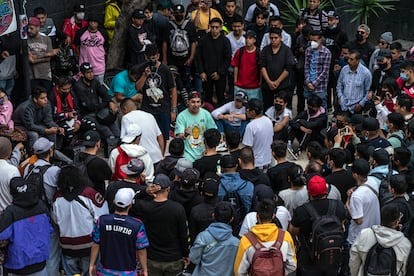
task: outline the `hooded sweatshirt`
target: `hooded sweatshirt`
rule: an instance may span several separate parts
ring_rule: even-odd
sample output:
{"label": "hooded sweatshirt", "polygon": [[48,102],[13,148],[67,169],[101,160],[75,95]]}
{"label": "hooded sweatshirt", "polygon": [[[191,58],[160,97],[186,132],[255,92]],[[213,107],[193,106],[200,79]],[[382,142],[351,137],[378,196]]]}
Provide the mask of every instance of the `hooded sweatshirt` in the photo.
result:
{"label": "hooded sweatshirt", "polygon": [[[4,267],[7,268],[9,273],[21,274],[25,275],[40,271],[45,267],[45,262],[49,259],[50,247],[50,235],[53,231],[48,214],[48,210],[45,204],[36,196],[37,192],[32,192],[27,188],[14,193],[12,205],[8,206],[4,212],[0,216],[0,240],[9,240],[8,251],[8,256],[4,263]],[[19,181],[25,182],[21,177]]]}
{"label": "hooded sweatshirt", "polygon": [[[246,236],[243,236],[240,241],[239,247],[237,253],[234,265],[234,274],[239,276],[248,275],[248,273],[255,250],[255,249],[250,242]],[[296,270],[297,263],[296,258],[294,243],[290,233],[286,231],[284,235],[284,239],[282,245],[280,249],[282,253],[283,258],[285,275],[286,275]],[[279,229],[277,227],[274,223],[266,223],[262,224],[259,224],[252,227],[251,232],[256,236],[257,240],[261,243],[266,247],[272,246],[275,242],[277,238]]]}
{"label": "hooded sweatshirt", "polygon": [[169,199],[173,200],[181,204],[184,208],[185,209],[187,218],[190,218],[191,211],[193,207],[203,202],[203,198],[200,194],[198,190],[199,189],[187,190],[182,189],[179,187],[174,187],[176,188],[172,188],[169,194]]}
{"label": "hooded sweatshirt", "polygon": [[368,252],[372,246],[374,246],[377,241],[382,246],[386,248],[392,247],[395,251],[397,262],[397,268],[396,266],[397,275],[406,275],[406,264],[411,248],[411,242],[406,238],[402,232],[383,226],[375,225],[370,228],[364,229],[355,241],[351,247],[349,264],[350,270],[352,276],[360,276],[364,275],[364,267]]}
{"label": "hooded sweatshirt", "polygon": [[242,180],[239,173],[223,173],[220,178],[220,182],[219,187],[218,196],[221,201],[223,200],[227,190],[228,193],[235,191],[238,193],[245,207],[247,212],[249,212],[251,208],[254,189],[254,187],[252,183],[246,180]]}
{"label": "hooded sweatshirt", "polygon": [[196,265],[195,269],[192,275],[194,276],[201,275],[210,275],[233,276],[233,264],[237,251],[239,240],[232,235],[232,229],[230,225],[218,222],[214,222],[205,230],[200,233],[197,237],[192,248],[191,247],[189,256],[192,263]]}
{"label": "hooded sweatshirt", "polygon": [[[154,175],[154,166],[152,161],[146,149],[140,145],[134,144],[123,144],[118,147],[122,150],[131,158],[138,158],[143,161],[145,165],[145,169],[143,173],[146,177],[146,182],[152,182]],[[114,173],[118,165],[125,165],[123,164],[117,164],[117,159],[120,153],[118,148],[114,148],[111,152],[108,162],[111,169],[113,173]],[[127,164],[128,160],[125,164]],[[120,179],[115,179],[118,180]]]}

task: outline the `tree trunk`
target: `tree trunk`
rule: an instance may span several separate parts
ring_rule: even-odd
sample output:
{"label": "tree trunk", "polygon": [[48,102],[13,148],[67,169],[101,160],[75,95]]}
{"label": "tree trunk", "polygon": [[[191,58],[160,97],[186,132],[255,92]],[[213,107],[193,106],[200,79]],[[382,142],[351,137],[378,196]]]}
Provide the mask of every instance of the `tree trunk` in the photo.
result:
{"label": "tree trunk", "polygon": [[115,26],[114,35],[108,52],[106,64],[106,69],[107,71],[112,69],[123,68],[125,56],[126,48],[126,44],[127,32],[128,28],[131,23],[131,15],[135,9],[142,8],[150,1],[147,0],[124,0],[122,6],[120,15],[118,18]]}

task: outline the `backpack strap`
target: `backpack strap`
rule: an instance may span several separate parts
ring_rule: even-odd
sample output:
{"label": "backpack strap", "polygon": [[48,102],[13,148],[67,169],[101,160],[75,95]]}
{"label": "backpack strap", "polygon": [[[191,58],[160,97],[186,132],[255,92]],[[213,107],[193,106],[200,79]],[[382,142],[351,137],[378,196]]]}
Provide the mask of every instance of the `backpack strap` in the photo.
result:
{"label": "backpack strap", "polygon": [[278,231],[278,236],[276,241],[273,246],[277,249],[280,250],[281,245],[282,246],[284,238],[285,232],[285,231],[279,228]]}
{"label": "backpack strap", "polygon": [[245,234],[246,237],[250,242],[255,249],[256,250],[258,250],[265,247],[264,245],[259,242],[254,234],[250,231]]}
{"label": "backpack strap", "polygon": [[175,21],[174,23],[171,19],[171,21],[169,21],[171,25],[172,25],[174,29],[177,29],[178,27],[175,23]]}
{"label": "backpack strap", "polygon": [[95,215],[94,211],[89,208],[84,201],[79,198],[79,195],[78,195],[73,199],[75,200],[83,206],[81,207],[83,207],[89,211],[92,217],[92,218],[94,221],[95,223]]}
{"label": "backpack strap", "polygon": [[187,20],[184,20],[183,24],[181,25],[180,29],[184,30],[186,26],[190,20],[189,19],[185,19]]}
{"label": "backpack strap", "polygon": [[364,186],[368,188],[378,197],[379,195],[377,191],[372,187],[366,184],[364,184],[360,186]]}
{"label": "backpack strap", "polygon": [[311,219],[312,222],[316,220],[319,220],[320,218],[320,216],[310,201],[309,203],[307,203],[303,204],[303,205],[305,209],[308,213],[310,215]]}
{"label": "backpack strap", "polygon": [[329,205],[328,206],[328,210],[327,215],[334,216],[336,215],[337,202],[332,200],[328,200]]}

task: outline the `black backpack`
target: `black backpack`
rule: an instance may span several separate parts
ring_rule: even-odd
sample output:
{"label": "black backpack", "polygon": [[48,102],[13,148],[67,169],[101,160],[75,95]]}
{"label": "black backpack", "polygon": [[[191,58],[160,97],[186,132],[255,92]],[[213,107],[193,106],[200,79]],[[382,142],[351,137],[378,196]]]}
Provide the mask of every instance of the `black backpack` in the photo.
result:
{"label": "black backpack", "polygon": [[89,155],[83,160],[79,160],[79,157],[75,158],[74,166],[78,168],[80,172],[81,175],[85,178],[87,182],[87,186],[94,187],[94,183],[93,182],[90,178],[88,172],[87,167],[89,163],[90,162],[96,158],[99,158],[95,155],[91,155],[87,154]]}
{"label": "black backpack", "polygon": [[[375,177],[380,180],[379,193],[374,192],[378,196],[379,202],[381,207],[385,205],[386,202],[393,198],[393,197],[388,188],[391,174],[392,174],[392,170],[385,176],[380,173],[373,173],[369,175]],[[372,190],[374,191],[370,186],[366,185],[368,187]]]}
{"label": "black backpack", "polygon": [[313,264],[330,265],[339,265],[341,261],[342,255],[344,236],[343,225],[336,215],[337,202],[333,200],[328,200],[329,204],[327,215],[320,216],[312,204],[312,202],[306,203],[303,205],[304,207],[311,217],[312,229],[310,240],[311,257]]}
{"label": "black backpack", "polygon": [[246,216],[247,212],[246,208],[244,205],[240,195],[239,196],[238,191],[243,189],[247,185],[247,181],[245,181],[238,189],[230,192],[228,192],[226,188],[222,184],[221,186],[225,192],[225,194],[222,201],[228,202],[232,205],[233,209],[235,212],[234,223],[233,232],[238,234],[239,231],[244,218]]}
{"label": "black backpack", "polygon": [[45,202],[50,210],[51,206],[47,198],[44,187],[43,176],[46,171],[53,165],[49,165],[51,164],[40,166],[36,166],[33,164],[29,166],[28,170],[28,174],[23,178],[25,182],[28,186],[32,186],[31,185],[35,186],[38,192],[39,199],[40,199],[44,202]]}
{"label": "black backpack", "polygon": [[[386,248],[380,245],[377,241],[370,249],[368,253],[365,261],[364,270],[364,275],[369,276],[382,275],[397,276],[396,266],[397,262],[395,251],[392,247]],[[376,240],[377,240],[376,233],[372,230]]]}

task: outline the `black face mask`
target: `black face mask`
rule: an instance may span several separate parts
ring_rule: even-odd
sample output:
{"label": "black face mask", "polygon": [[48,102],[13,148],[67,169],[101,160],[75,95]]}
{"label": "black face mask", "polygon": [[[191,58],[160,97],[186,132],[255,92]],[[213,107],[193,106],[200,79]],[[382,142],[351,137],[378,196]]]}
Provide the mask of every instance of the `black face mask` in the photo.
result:
{"label": "black face mask", "polygon": [[383,70],[387,67],[387,63],[379,63],[377,64],[380,69]]}
{"label": "black face mask", "polygon": [[149,66],[152,67],[156,66],[157,61],[155,60],[150,60],[149,62]]}
{"label": "black face mask", "polygon": [[357,41],[362,41],[363,39],[363,35],[358,33],[355,35]]}
{"label": "black face mask", "polygon": [[178,22],[182,21],[184,17],[184,16],[180,14],[175,14],[177,15],[174,15],[175,20]]}
{"label": "black face mask", "polygon": [[63,99],[67,98],[67,97],[69,93],[64,93],[66,92],[62,93],[61,94],[61,98]]}
{"label": "black face mask", "polygon": [[308,113],[309,111],[309,115],[313,115],[316,114],[317,111],[313,110],[314,109],[309,108]]}
{"label": "black face mask", "polygon": [[283,108],[284,107],[280,104],[275,103],[274,106],[275,110],[277,111],[281,111]]}
{"label": "black face mask", "polygon": [[345,127],[345,125],[341,122],[337,122],[336,125],[338,129],[341,129]]}

